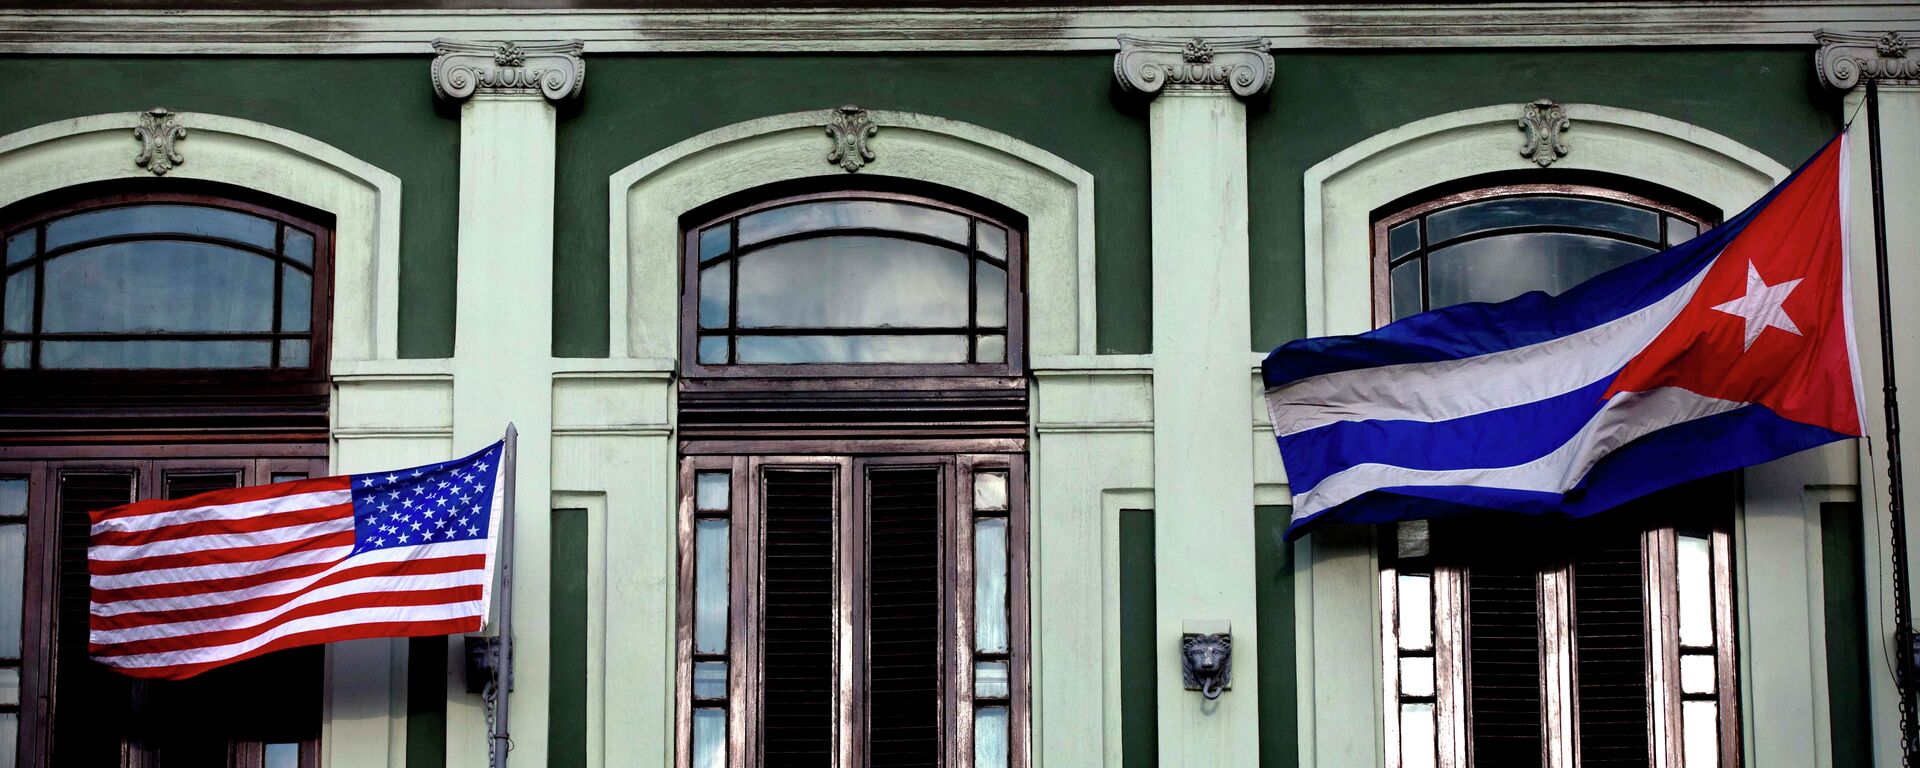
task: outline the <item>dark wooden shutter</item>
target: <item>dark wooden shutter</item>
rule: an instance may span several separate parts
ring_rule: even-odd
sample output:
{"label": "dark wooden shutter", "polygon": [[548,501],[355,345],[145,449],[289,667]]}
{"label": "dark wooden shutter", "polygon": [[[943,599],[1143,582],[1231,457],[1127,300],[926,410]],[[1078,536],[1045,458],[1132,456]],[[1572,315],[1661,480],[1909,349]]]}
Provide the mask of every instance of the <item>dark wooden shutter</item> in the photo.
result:
{"label": "dark wooden shutter", "polygon": [[868,763],[876,767],[937,766],[940,752],[940,628],[941,606],[940,486],[938,470],[930,468],[876,469],[869,472],[868,675],[869,700]]}
{"label": "dark wooden shutter", "polygon": [[834,688],[834,474],[817,470],[767,470],[764,481],[764,539],[762,747],[766,766],[829,766],[833,758]]}
{"label": "dark wooden shutter", "polygon": [[1469,689],[1473,765],[1479,768],[1514,766],[1538,766],[1542,764],[1542,697],[1539,666],[1541,657],[1537,576],[1532,563],[1509,554],[1503,563],[1497,555],[1477,558],[1467,579],[1469,624],[1467,630]]}
{"label": "dark wooden shutter", "polygon": [[54,766],[120,766],[121,729],[127,720],[132,698],[131,680],[91,661],[88,654],[88,627],[90,592],[87,549],[91,523],[87,513],[133,501],[133,475],[129,472],[71,473],[61,473],[59,492],[59,579]]}
{"label": "dark wooden shutter", "polygon": [[1645,582],[1639,533],[1621,526],[1595,527],[1584,530],[1575,539],[1573,600],[1577,705],[1582,765],[1588,768],[1649,765],[1651,760],[1646,679]]}

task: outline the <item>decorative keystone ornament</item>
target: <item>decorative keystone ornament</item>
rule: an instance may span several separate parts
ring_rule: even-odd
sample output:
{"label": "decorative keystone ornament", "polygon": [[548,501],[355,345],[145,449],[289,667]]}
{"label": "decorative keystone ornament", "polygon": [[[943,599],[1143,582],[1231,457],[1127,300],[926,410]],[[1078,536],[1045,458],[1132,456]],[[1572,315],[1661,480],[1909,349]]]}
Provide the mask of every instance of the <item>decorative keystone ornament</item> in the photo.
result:
{"label": "decorative keystone ornament", "polygon": [[825,131],[832,143],[826,157],[827,162],[838,166],[850,173],[856,172],[876,158],[867,140],[877,135],[879,127],[872,120],[866,109],[853,105],[846,105],[830,111]]}
{"label": "decorative keystone ornament", "polygon": [[432,41],[436,56],[431,66],[431,75],[437,95],[451,99],[465,99],[477,93],[540,95],[554,102],[578,96],[584,85],[583,42],[579,40],[525,43],[511,41],[493,42],[458,41],[442,38]]}
{"label": "decorative keystone ornament", "polygon": [[1209,701],[1216,700],[1231,685],[1232,669],[1231,655],[1232,647],[1231,635],[1226,633],[1201,634],[1197,633],[1184,633],[1181,646],[1184,689],[1200,691],[1204,699]]}
{"label": "decorative keystone ornament", "polygon": [[1205,90],[1226,89],[1243,99],[1266,92],[1274,78],[1274,63],[1266,39],[1258,37],[1184,40],[1133,37],[1119,36],[1120,50],[1114,61],[1115,75],[1123,90],[1150,95],[1166,90]]}
{"label": "decorative keystone ornament", "polygon": [[1520,155],[1531,159],[1543,169],[1571,151],[1563,132],[1570,129],[1570,120],[1564,107],[1549,99],[1542,98],[1524,106],[1517,126],[1527,135],[1519,151]]}
{"label": "decorative keystone ornament", "polygon": [[165,175],[177,165],[184,163],[184,158],[174,143],[187,137],[186,127],[179,124],[178,115],[157,106],[140,115],[140,124],[133,129],[135,137],[142,142],[142,148],[134,159],[134,164],[145,168],[158,177]]}
{"label": "decorative keystone ornament", "polygon": [[1825,85],[1840,90],[1848,90],[1858,85],[1862,77],[1880,80],[1920,80],[1920,57],[1914,57],[1909,39],[1920,34],[1904,35],[1896,30],[1879,33],[1855,33],[1820,30],[1814,37],[1821,46],[1815,58],[1816,69]]}

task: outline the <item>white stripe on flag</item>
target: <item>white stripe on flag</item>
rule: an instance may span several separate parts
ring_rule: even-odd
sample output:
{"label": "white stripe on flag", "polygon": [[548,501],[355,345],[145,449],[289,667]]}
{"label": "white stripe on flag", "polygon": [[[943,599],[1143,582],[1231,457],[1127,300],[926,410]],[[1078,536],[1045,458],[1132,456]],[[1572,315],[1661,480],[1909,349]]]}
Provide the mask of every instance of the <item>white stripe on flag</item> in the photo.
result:
{"label": "white stripe on flag", "polygon": [[391,548],[367,552],[342,560],[326,570],[304,577],[275,581],[250,587],[220,592],[201,592],[171,597],[133,599],[90,604],[90,613],[95,616],[112,616],[124,614],[218,605],[295,592],[332,575],[351,568],[408,561],[485,554],[486,542],[479,540],[464,540],[450,543]]}
{"label": "white stripe on flag", "polygon": [[296,566],[338,561],[352,552],[351,545],[317,550],[298,552],[270,559],[138,571],[124,574],[90,576],[90,586],[96,590],[146,586],[251,575]]}
{"label": "white stripe on flag", "polygon": [[110,561],[136,560],[150,557],[265,545],[292,543],[311,538],[354,530],[354,522],[349,510],[342,510],[342,517],[296,526],[289,526],[245,533],[213,534],[180,538],[136,545],[96,545],[89,548],[88,554],[89,560]]}
{"label": "white stripe on flag", "polygon": [[1582,429],[1556,449],[1533,461],[1505,467],[1440,470],[1423,470],[1376,463],[1358,464],[1330,475],[1310,489],[1295,494],[1293,520],[1300,520],[1375,489],[1405,486],[1468,486],[1554,493],[1570,491],[1601,458],[1622,445],[1666,427],[1744,407],[1748,403],[1709,398],[1679,388],[1662,388],[1647,391],[1616,394]]}
{"label": "white stripe on flag", "polygon": [[1650,343],[1688,303],[1708,270],[1703,269],[1692,280],[1662,299],[1633,313],[1589,329],[1533,345],[1455,360],[1373,367],[1314,376],[1267,391],[1267,402],[1276,434],[1283,437],[1341,421],[1378,420],[1443,421],[1540,401],[1582,388],[1616,372]]}
{"label": "white stripe on flag", "polygon": [[140,531],[195,522],[252,518],[275,513],[299,511],[322,507],[350,504],[351,493],[348,489],[316,492],[227,504],[183,509],[165,512],[111,518],[91,525],[90,535],[120,531]]}
{"label": "white stripe on flag", "polygon": [[314,589],[270,610],[214,618],[138,626],[119,629],[90,631],[90,641],[95,644],[106,645],[168,637],[250,629],[307,605],[353,595],[380,593],[398,593],[480,585],[488,575],[476,568],[457,572],[355,579]]}
{"label": "white stripe on flag", "polygon": [[95,661],[114,667],[127,668],[146,668],[188,665],[225,660],[264,646],[282,637],[311,631],[348,627],[361,624],[395,622],[418,623],[480,616],[484,608],[477,600],[457,603],[423,606],[389,606],[355,609],[293,620],[245,641],[224,645],[145,654],[94,657]]}

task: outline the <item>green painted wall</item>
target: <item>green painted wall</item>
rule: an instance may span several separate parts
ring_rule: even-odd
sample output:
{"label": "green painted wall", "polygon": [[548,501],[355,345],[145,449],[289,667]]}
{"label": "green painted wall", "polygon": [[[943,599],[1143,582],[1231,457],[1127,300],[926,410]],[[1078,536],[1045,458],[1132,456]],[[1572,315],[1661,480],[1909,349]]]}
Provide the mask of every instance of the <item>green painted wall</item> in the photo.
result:
{"label": "green painted wall", "polygon": [[[1277,74],[1271,99],[1251,107],[1249,120],[1250,226],[1254,349],[1261,352],[1305,335],[1302,175],[1312,165],[1375,134],[1415,120],[1467,108],[1548,98],[1564,103],[1596,103],[1651,112],[1714,130],[1794,168],[1839,129],[1839,97],[1817,84],[1810,47],[1766,48],[1419,52],[1286,52],[1276,55]],[[1568,133],[1573,153],[1579,153],[1579,124]],[[1552,169],[1543,169],[1541,180],[1551,179]],[[1522,134],[1515,128],[1516,154]]]}
{"label": "green painted wall", "polygon": [[1259,673],[1260,767],[1279,768],[1298,765],[1298,720],[1294,614],[1294,593],[1292,547],[1285,539],[1284,534],[1291,520],[1291,506],[1262,506],[1256,508],[1255,564]]}
{"label": "green painted wall", "polygon": [[[1011,135],[1061,156],[1096,176],[1099,349],[1106,352],[1145,353],[1149,343],[1147,132],[1143,105],[1116,98],[1111,54],[976,56],[600,56],[589,53],[588,79],[581,102],[564,110],[559,129],[555,296],[555,355],[603,357],[607,355],[608,176],[662,148],[702,132],[761,116],[848,104],[925,113],[970,122]],[[823,168],[828,143],[821,135]]]}
{"label": "green painted wall", "polygon": [[551,525],[550,630],[549,691],[549,726],[546,765],[550,768],[584,768],[587,764],[587,686],[589,521],[586,509],[555,509]]}
{"label": "green painted wall", "polygon": [[[117,111],[136,112],[159,106],[175,111],[215,113],[263,122],[311,136],[396,175],[402,180],[399,348],[401,357],[447,357],[453,348],[455,243],[457,212],[458,114],[435,103],[428,75],[429,56],[375,58],[321,57],[0,57],[0,135],[56,120]],[[190,124],[188,138],[178,145],[190,168],[195,149]],[[127,145],[129,163],[139,146],[129,130]]]}
{"label": "green painted wall", "polygon": [[1821,504],[1821,522],[1827,668],[1832,759],[1833,766],[1864,766],[1872,764],[1871,715],[1868,694],[1869,675],[1865,609],[1866,605],[1862,511],[1858,502]]}
{"label": "green painted wall", "polygon": [[1157,765],[1157,704],[1155,648],[1156,588],[1154,554],[1155,538],[1152,510],[1122,510],[1119,523],[1121,665],[1122,765],[1126,768],[1150,768]]}

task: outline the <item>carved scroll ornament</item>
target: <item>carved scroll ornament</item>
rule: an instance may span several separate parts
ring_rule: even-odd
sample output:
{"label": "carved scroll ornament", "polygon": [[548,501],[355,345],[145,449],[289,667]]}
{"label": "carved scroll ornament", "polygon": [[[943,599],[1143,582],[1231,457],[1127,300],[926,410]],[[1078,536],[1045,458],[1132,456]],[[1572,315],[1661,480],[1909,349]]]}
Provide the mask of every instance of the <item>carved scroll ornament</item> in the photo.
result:
{"label": "carved scroll ornament", "polygon": [[1520,150],[1520,156],[1531,158],[1539,167],[1547,167],[1571,150],[1563,133],[1570,128],[1570,120],[1564,107],[1548,99],[1540,99],[1524,106],[1517,126],[1526,134]]}
{"label": "carved scroll ornament", "polygon": [[1274,62],[1264,38],[1203,39],[1179,40],[1120,36],[1121,49],[1114,61],[1115,74],[1123,90],[1153,95],[1165,89],[1225,89],[1240,97],[1250,97],[1268,90],[1274,78]]}
{"label": "carved scroll ornament", "polygon": [[142,142],[142,147],[134,159],[134,164],[145,168],[157,176],[165,175],[177,165],[184,163],[184,157],[175,145],[177,141],[187,137],[187,129],[179,123],[179,116],[163,108],[157,107],[139,115],[139,125],[133,129],[135,137]]}
{"label": "carved scroll ornament", "polygon": [[877,135],[878,125],[874,123],[866,109],[849,104],[831,111],[824,130],[832,142],[826,157],[827,162],[838,166],[850,173],[858,171],[876,157],[867,140]]}
{"label": "carved scroll ornament", "polygon": [[457,101],[479,93],[543,95],[550,100],[557,101],[577,96],[584,84],[583,42],[578,40],[534,43],[456,41],[442,38],[431,42],[437,54],[431,66],[432,79],[437,94]]}
{"label": "carved scroll ornament", "polygon": [[1915,56],[1909,36],[1896,31],[1877,33],[1852,33],[1821,30],[1815,36],[1821,47],[1816,56],[1816,69],[1824,83],[1836,89],[1847,90],[1857,86],[1863,77],[1885,80],[1920,80],[1920,56]]}

